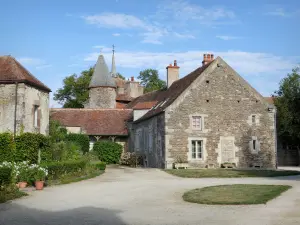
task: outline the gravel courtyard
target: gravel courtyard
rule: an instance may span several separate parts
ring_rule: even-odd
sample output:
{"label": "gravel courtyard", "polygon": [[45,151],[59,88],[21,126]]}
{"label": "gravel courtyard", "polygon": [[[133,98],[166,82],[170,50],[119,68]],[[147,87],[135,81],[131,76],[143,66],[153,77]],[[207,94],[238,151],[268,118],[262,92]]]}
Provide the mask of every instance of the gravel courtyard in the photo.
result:
{"label": "gravel courtyard", "polygon": [[[105,174],[93,179],[71,184],[49,187],[40,192],[36,191],[31,192],[29,196],[0,205],[0,225],[20,225],[38,225],[45,224],[53,225],[60,224],[65,225],[70,224],[74,225],[89,224],[108,224],[117,225],[121,224],[134,225],[159,224],[164,225],[171,224],[185,225],[189,224],[198,225],[203,224],[208,225],[212,224],[229,225],[293,225],[300,224],[300,176],[269,178],[228,178],[218,179],[214,178],[198,179],[175,177],[157,169],[109,168]],[[223,184],[239,184],[237,183],[252,184],[286,184],[294,187],[265,205],[237,206],[211,206],[188,203],[182,200],[182,194],[187,190],[200,187]]]}

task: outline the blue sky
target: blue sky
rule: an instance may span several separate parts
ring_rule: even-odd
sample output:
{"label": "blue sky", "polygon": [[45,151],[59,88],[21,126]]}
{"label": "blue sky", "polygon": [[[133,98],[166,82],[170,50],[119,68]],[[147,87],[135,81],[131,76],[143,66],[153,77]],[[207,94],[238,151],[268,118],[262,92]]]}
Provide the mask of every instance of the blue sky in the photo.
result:
{"label": "blue sky", "polygon": [[[109,67],[111,63],[111,47],[113,43],[116,47],[116,59],[117,71],[128,78],[132,76],[137,77],[140,70],[147,68],[154,68],[159,70],[161,79],[165,79],[165,67],[177,58],[181,77],[185,75],[201,65],[203,53],[212,53],[223,58],[242,76],[263,95],[270,95],[278,86],[279,81],[300,62],[300,32],[299,28],[300,14],[300,2],[296,0],[280,1],[272,1],[254,0],[250,1],[232,0],[221,1],[183,0],[153,0],[149,1],[135,0],[96,0],[74,1],[66,0],[62,1],[30,0],[8,1],[0,0],[0,55],[11,55],[18,59],[28,70],[55,92],[61,86],[63,78],[73,73],[77,73],[94,65],[101,48]],[[52,99],[50,106],[59,106]]]}

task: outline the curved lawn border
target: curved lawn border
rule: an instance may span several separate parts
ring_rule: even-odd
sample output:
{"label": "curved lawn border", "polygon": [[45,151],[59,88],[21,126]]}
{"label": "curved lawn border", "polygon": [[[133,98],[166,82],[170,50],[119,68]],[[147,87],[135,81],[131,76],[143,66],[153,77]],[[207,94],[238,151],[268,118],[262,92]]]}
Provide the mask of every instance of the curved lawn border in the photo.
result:
{"label": "curved lawn border", "polygon": [[280,195],[284,192],[291,188],[291,186],[285,185],[265,185],[243,184],[236,184],[232,185],[226,185],[212,186],[206,187],[199,189],[195,189],[185,192],[183,196],[183,200],[189,202],[201,204],[216,205],[237,205],[260,204],[264,204]]}

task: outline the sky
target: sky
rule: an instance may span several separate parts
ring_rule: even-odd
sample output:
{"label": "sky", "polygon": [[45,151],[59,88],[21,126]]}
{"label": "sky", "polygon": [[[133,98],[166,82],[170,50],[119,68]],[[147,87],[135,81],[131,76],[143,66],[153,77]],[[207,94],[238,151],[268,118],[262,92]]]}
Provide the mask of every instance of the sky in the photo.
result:
{"label": "sky", "polygon": [[300,31],[299,27],[300,17],[300,1],[296,0],[279,1],[275,0],[216,0],[212,1],[192,0],[153,0],[149,1],[139,0],[65,0],[61,1],[55,0],[0,0],[0,55],[12,55],[34,75],[52,89],[50,107],[61,107],[52,98],[56,90],[62,87],[64,78],[74,73],[78,74],[82,71],[94,65],[101,50],[109,67],[111,67],[112,45],[115,45],[115,56],[117,71],[127,78],[132,76],[137,77],[140,71],[147,68],[158,69],[161,79],[166,79],[166,67],[176,59],[180,68],[180,78],[202,65],[203,53],[212,53],[216,56],[220,56],[264,96],[270,96],[278,87],[280,80],[295,67],[300,64]]}

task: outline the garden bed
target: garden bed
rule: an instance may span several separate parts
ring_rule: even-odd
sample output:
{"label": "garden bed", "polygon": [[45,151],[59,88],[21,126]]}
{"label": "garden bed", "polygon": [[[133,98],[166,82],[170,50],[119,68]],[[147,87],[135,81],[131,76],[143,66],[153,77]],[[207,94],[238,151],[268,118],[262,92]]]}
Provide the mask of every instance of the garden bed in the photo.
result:
{"label": "garden bed", "polygon": [[268,201],[277,197],[282,193],[286,191],[291,188],[291,186],[283,185],[263,185],[241,184],[236,184],[234,185],[225,185],[206,187],[199,189],[195,189],[187,192],[183,194],[183,199],[188,202],[203,204],[209,204],[213,205],[217,204],[222,205],[230,205],[253,204],[264,204],[268,202]]}
{"label": "garden bed", "polygon": [[168,169],[163,171],[173,175],[186,178],[229,178],[250,177],[270,177],[285,176],[300,175],[300,171],[294,171],[272,170],[255,170],[257,169],[250,170],[228,169],[190,169],[180,170]]}

